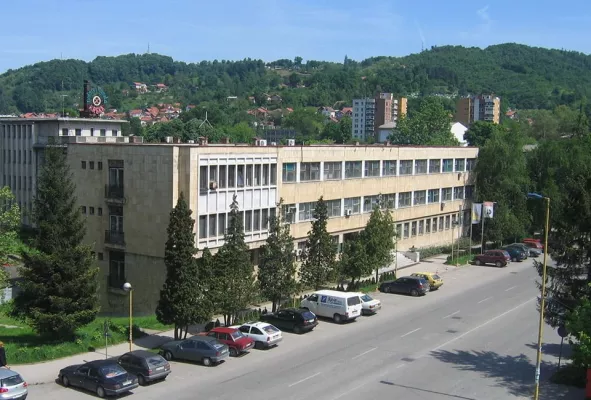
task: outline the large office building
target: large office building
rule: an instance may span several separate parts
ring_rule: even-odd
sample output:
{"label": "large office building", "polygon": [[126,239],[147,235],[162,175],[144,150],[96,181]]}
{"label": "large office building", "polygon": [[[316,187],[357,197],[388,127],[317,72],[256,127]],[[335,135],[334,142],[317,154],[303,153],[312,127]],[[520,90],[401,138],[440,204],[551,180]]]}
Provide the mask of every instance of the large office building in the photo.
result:
{"label": "large office building", "polygon": [[394,127],[400,116],[407,114],[407,99],[403,97],[397,98],[391,93],[380,93],[375,98],[353,99],[352,129],[352,136],[354,139],[365,140],[372,138],[379,140],[379,136],[378,132],[386,125],[393,125]]}
{"label": "large office building", "polygon": [[39,150],[48,143],[51,137],[69,136],[78,137],[94,137],[98,140],[106,141],[106,138],[121,137],[122,125],[128,121],[74,118],[32,118],[0,117],[0,183],[11,188],[23,213],[23,222],[26,226],[31,223],[30,218],[39,166],[42,161],[42,154]]}
{"label": "large office building", "polygon": [[476,121],[488,121],[498,124],[500,121],[500,98],[495,96],[492,93],[487,95],[471,96],[459,99],[456,106],[455,122],[459,122],[468,127]]}
{"label": "large office building", "polygon": [[232,198],[236,195],[245,229],[245,235],[254,265],[258,264],[258,249],[268,237],[268,220],[278,212],[277,205],[283,200],[282,216],[290,223],[297,250],[302,248],[310,226],[316,201],[321,195],[327,202],[329,215],[328,228],[337,246],[347,239],[348,234],[363,229],[374,206],[379,203],[391,207],[400,237],[398,250],[451,243],[455,222],[469,212],[473,189],[471,173],[478,149],[457,147],[399,147],[384,145],[359,145],[275,146],[255,145],[162,143],[156,144],[90,142],[88,138],[70,137],[61,139],[68,143],[68,157],[76,184],[80,209],[87,219],[87,242],[94,246],[103,284],[101,294],[103,311],[125,312],[126,293],[120,289],[126,280],[134,285],[135,310],[152,314],[165,278],[164,251],[169,214],[183,192],[195,219],[195,244],[200,251],[207,247],[215,252],[222,244]]}

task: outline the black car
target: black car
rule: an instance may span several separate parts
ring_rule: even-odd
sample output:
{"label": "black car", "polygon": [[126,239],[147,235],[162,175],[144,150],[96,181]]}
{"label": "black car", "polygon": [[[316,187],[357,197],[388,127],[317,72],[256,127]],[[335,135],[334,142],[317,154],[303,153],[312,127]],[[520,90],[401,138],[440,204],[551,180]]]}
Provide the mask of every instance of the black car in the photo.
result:
{"label": "black car", "polygon": [[69,366],[59,371],[58,380],[66,387],[71,386],[81,388],[96,393],[97,397],[113,396],[120,395],[138,387],[138,380],[136,376],[128,372],[123,368],[114,360],[97,360],[82,364]]}
{"label": "black car", "polygon": [[297,334],[307,332],[312,330],[319,324],[316,315],[312,312],[306,309],[300,308],[286,308],[273,313],[264,314],[261,316],[261,320],[271,324],[282,330],[290,330]]}
{"label": "black car", "polygon": [[163,380],[171,373],[169,362],[160,355],[146,350],[136,350],[131,352],[126,353],[119,357],[118,362],[124,369],[136,375],[138,379],[139,384],[143,386],[148,382]]}
{"label": "black car", "polygon": [[397,279],[393,281],[389,281],[381,283],[379,287],[379,291],[383,293],[394,293],[409,294],[413,296],[425,295],[430,289],[430,284],[424,279],[419,277],[411,276],[405,276]]}
{"label": "black car", "polygon": [[502,249],[508,252],[510,256],[512,261],[522,261],[526,259],[527,255],[525,251],[518,247],[509,245],[510,246],[504,246]]}

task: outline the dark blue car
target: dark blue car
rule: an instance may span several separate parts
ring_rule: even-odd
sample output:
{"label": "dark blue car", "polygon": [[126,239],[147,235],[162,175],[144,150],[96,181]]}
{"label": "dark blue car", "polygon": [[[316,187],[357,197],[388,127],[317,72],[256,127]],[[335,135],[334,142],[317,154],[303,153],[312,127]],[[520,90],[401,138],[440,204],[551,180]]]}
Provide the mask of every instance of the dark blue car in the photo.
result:
{"label": "dark blue car", "polygon": [[82,364],[69,366],[60,370],[58,377],[59,381],[66,387],[71,386],[87,390],[93,392],[99,397],[120,395],[138,387],[138,380],[136,376],[129,373],[115,361],[111,360],[97,360]]}
{"label": "dark blue car", "polygon": [[511,261],[522,261],[526,259],[527,258],[527,254],[521,249],[517,247],[511,246],[506,246],[502,248],[502,249],[508,252],[511,257]]}

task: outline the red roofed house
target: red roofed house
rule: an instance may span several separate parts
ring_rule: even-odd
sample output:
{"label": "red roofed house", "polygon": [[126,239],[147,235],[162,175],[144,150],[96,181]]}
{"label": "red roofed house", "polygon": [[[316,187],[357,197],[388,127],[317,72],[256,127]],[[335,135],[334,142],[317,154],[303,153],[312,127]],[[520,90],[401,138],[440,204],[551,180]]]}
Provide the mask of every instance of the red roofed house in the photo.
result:
{"label": "red roofed house", "polygon": [[139,82],[133,82],[133,86],[138,93],[146,93],[148,92],[148,88],[146,84]]}
{"label": "red roofed house", "polygon": [[128,113],[129,117],[132,118],[140,118],[144,115],[143,114],[142,110],[138,109],[134,109],[136,110],[130,110]]}
{"label": "red roofed house", "polygon": [[168,86],[162,83],[157,83],[159,84],[154,85],[155,91],[159,93],[164,92],[168,90]]}

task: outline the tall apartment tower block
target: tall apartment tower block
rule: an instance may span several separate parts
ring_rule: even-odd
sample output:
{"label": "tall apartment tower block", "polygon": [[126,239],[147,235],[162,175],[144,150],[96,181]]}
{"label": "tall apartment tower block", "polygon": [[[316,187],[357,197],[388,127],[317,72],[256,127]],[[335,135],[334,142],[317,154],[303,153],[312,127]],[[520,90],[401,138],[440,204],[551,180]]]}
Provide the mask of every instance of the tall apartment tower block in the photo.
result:
{"label": "tall apartment tower block", "polygon": [[377,138],[377,132],[382,125],[394,123],[398,120],[399,116],[407,114],[407,99],[403,97],[397,98],[391,93],[380,93],[375,98],[353,99],[352,135],[353,139],[366,140],[372,137]]}
{"label": "tall apartment tower block", "polygon": [[490,94],[486,95],[472,96],[459,99],[457,103],[456,110],[455,121],[461,123],[467,127],[476,121],[489,121],[498,124],[500,121],[500,98]]}

